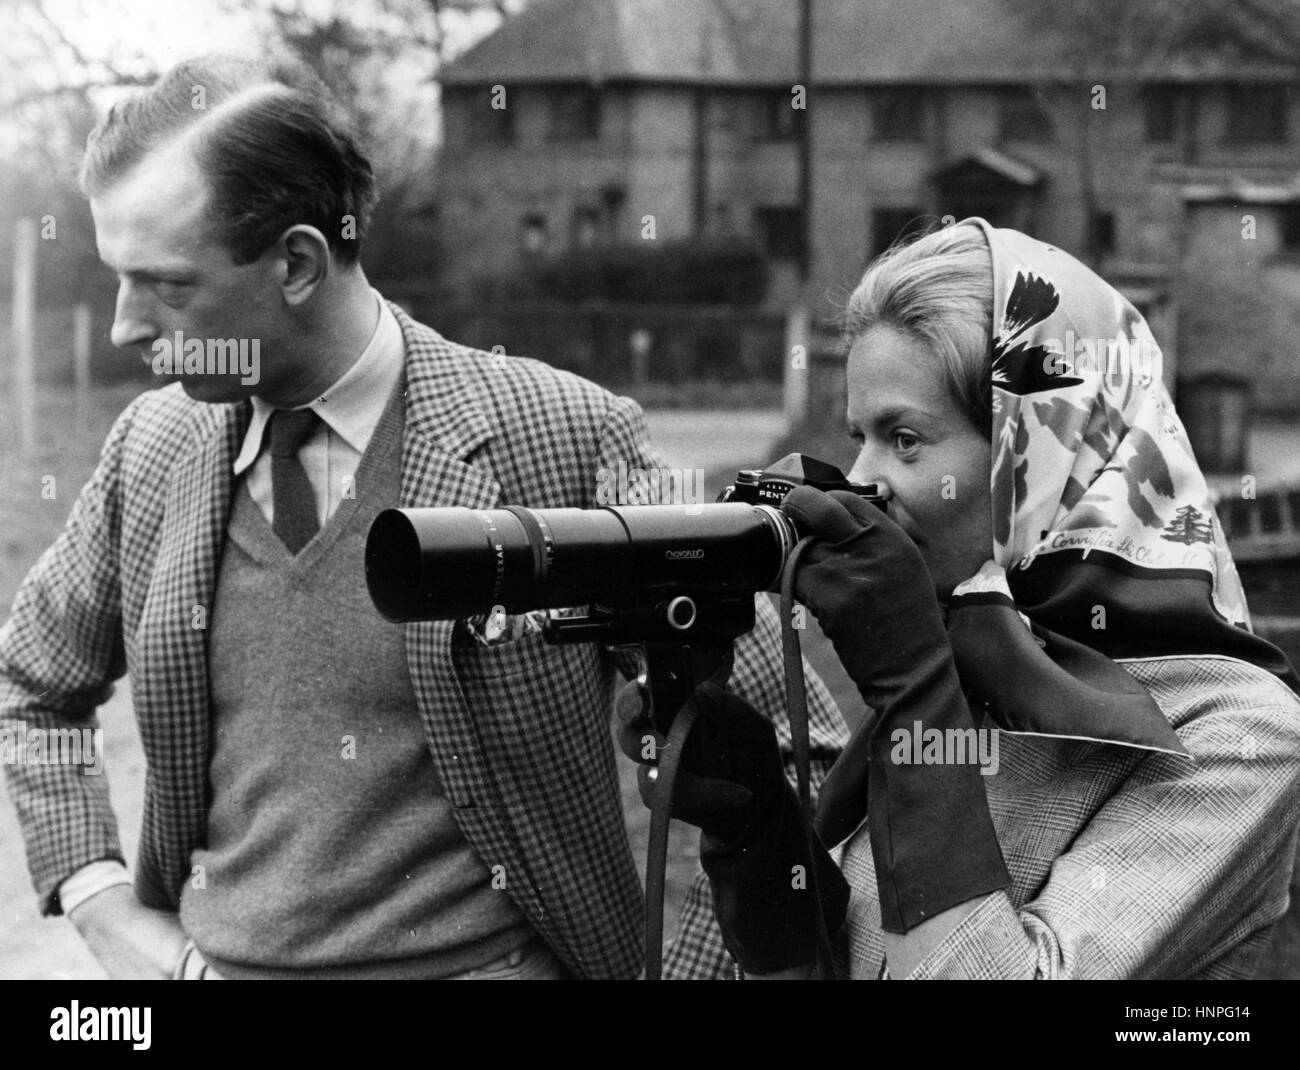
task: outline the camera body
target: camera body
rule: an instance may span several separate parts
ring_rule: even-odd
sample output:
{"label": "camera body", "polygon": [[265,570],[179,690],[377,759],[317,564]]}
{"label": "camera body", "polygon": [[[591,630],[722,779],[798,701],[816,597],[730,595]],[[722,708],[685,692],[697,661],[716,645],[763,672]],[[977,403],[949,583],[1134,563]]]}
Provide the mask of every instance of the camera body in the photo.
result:
{"label": "camera body", "polygon": [[825,492],[841,490],[859,495],[885,512],[887,505],[886,500],[880,496],[877,484],[859,484],[850,482],[836,466],[798,453],[793,453],[762,469],[741,469],[734,481],[725,488],[718,500],[724,502],[742,502],[753,505],[766,505],[779,508],[788,494],[797,486],[809,486]]}

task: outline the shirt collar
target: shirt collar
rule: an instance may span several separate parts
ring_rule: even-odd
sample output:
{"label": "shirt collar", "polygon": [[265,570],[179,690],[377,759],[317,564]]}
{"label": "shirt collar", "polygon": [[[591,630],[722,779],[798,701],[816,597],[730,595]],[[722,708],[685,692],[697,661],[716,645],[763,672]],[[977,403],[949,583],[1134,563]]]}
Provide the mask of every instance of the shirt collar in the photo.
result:
{"label": "shirt collar", "polygon": [[[335,383],[305,407],[311,409],[355,451],[364,452],[400,377],[404,356],[404,341],[400,325],[379,292],[371,288],[379,309],[378,323],[371,338],[359,357]],[[255,395],[251,400],[253,412],[240,452],[234,463],[234,474],[238,476],[251,467],[260,453],[266,425],[276,408]]]}

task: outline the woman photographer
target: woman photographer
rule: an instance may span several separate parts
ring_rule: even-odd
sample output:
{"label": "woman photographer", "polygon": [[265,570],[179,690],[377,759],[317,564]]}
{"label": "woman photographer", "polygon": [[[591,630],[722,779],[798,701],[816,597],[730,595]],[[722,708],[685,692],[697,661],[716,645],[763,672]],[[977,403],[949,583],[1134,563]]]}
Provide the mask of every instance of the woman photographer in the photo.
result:
{"label": "woman photographer", "polygon": [[797,488],[783,508],[814,537],[795,576],[795,593],[818,620],[871,710],[821,789],[814,827],[840,867],[807,841],[767,723],[732,695],[708,686],[695,693],[700,722],[684,756],[673,813],[702,827],[701,856],[711,886],[692,898],[667,964],[669,975],[730,975],[733,966],[701,921],[714,909],[726,949],[747,974],[807,975],[814,957],[817,910],[839,937],[839,972],[857,978],[1247,977],[1286,903],[1300,810],[1300,681],[1282,653],[1250,632],[1244,596],[1204,481],[1160,377],[1159,352],[1141,315],[1115,290],[1064,251],[974,218],[894,249],[872,264],[847,305],[848,424],[860,451],[850,479],[881,484],[888,514],[850,495]]}

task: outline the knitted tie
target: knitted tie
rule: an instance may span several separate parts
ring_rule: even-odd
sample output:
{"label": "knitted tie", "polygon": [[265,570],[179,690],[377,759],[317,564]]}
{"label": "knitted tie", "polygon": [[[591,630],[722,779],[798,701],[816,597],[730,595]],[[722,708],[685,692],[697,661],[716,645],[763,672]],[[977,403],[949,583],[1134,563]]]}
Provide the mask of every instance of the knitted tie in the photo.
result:
{"label": "knitted tie", "polygon": [[319,529],[314,492],[297,454],[299,449],[319,427],[321,421],[315,412],[309,409],[275,410],[270,417],[270,451],[272,459],[273,531],[295,556],[312,538]]}

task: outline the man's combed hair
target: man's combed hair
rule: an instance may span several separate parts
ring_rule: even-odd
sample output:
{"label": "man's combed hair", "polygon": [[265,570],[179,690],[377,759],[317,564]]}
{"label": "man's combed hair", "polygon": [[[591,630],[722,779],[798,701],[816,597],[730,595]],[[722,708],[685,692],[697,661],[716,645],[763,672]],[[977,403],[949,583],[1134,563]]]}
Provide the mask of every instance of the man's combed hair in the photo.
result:
{"label": "man's combed hair", "polygon": [[350,118],[337,106],[315,72],[297,61],[212,56],[186,61],[172,68],[157,83],[115,104],[89,137],[80,175],[81,190],[91,198],[105,191],[158,148],[187,138],[212,188],[210,215],[218,240],[230,250],[236,263],[249,263],[264,253],[287,228],[303,223],[319,229],[340,261],[355,264],[376,197],[374,177]]}

